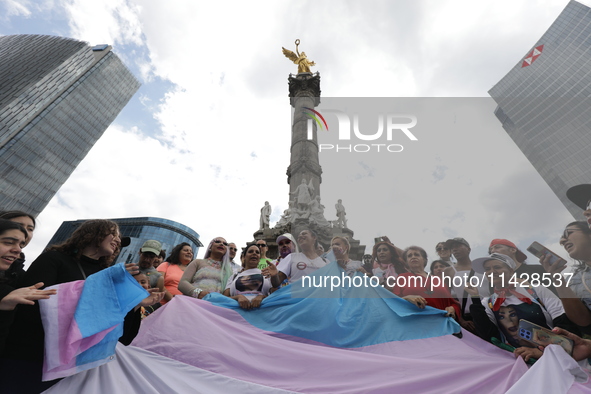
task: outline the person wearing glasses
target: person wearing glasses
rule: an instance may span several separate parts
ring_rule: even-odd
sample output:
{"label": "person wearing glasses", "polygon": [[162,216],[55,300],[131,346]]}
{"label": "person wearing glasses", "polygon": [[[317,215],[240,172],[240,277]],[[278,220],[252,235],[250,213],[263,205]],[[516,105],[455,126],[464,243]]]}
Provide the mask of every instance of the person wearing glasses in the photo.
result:
{"label": "person wearing glasses", "polygon": [[292,253],[299,253],[298,246],[292,234],[288,233],[284,233],[277,238],[276,241],[278,248],[279,255],[277,259],[272,262],[276,266],[285,258]]}
{"label": "person wearing glasses", "polygon": [[178,285],[182,276],[189,264],[193,259],[193,251],[189,243],[183,242],[183,243],[176,245],[172,250],[170,255],[165,262],[159,265],[157,269],[162,275],[159,279],[157,287],[164,288],[165,294],[164,298],[161,303],[164,304],[172,299],[176,295],[183,294],[178,290]]}
{"label": "person wearing glasses", "polygon": [[440,260],[442,260],[448,262],[451,267],[454,263],[455,264],[451,259],[451,251],[449,247],[447,246],[445,242],[439,242],[436,246],[436,252],[438,255]]}
{"label": "person wearing glasses", "polygon": [[201,299],[211,292],[222,293],[229,279],[233,275],[232,267],[230,263],[230,252],[229,245],[223,237],[216,237],[208,245],[204,258],[192,261],[184,272],[178,285],[178,289],[182,294],[196,298]]}
{"label": "person wearing glasses", "polygon": [[228,245],[230,256],[229,254],[230,264],[231,264],[233,273],[235,274],[241,271],[243,267],[242,266],[242,262],[241,264],[237,264],[234,260],[238,250],[236,244],[232,242],[231,241]]}
{"label": "person wearing glasses", "polygon": [[[568,224],[565,229],[560,239],[560,243],[564,248],[571,258],[577,261],[574,267],[574,273],[567,287],[567,278],[563,278],[561,281],[553,280],[553,282],[556,286],[557,293],[561,300],[567,315],[570,320],[581,328],[582,332],[587,335],[591,334],[591,236],[591,231],[586,222],[577,221]],[[551,256],[545,256],[539,260],[545,270],[555,279],[561,272],[567,268],[566,261],[562,259],[550,265],[550,260]]]}
{"label": "person wearing glasses", "polygon": [[261,255],[259,263],[257,268],[261,270],[265,269],[268,265],[272,263],[272,261],[268,258],[267,258],[266,254],[268,250],[268,246],[265,240],[261,239],[256,241],[256,245],[260,248]]}

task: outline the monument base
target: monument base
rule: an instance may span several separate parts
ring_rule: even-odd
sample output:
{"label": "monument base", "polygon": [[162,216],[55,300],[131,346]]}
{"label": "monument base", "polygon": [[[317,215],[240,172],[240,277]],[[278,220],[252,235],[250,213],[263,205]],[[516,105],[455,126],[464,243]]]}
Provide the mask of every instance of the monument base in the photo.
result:
{"label": "monument base", "polygon": [[346,237],[349,241],[351,248],[348,256],[353,260],[357,260],[361,261],[366,247],[365,245],[361,245],[359,240],[353,238],[354,232],[348,228],[344,228],[328,226],[320,226],[305,219],[296,219],[296,220],[283,226],[259,230],[253,234],[255,240],[265,240],[268,246],[267,257],[275,259],[278,255],[278,246],[276,242],[277,237],[285,233],[291,233],[297,241],[297,236],[301,231],[309,229],[315,232],[318,236],[318,242],[323,246],[325,251],[330,250],[330,243],[333,237],[338,236]]}

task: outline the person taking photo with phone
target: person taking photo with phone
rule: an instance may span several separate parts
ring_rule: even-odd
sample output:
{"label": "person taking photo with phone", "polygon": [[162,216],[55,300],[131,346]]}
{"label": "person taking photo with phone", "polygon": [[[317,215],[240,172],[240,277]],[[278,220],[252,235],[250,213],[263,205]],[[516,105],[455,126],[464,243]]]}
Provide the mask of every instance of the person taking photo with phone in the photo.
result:
{"label": "person taking photo with phone", "polygon": [[560,239],[560,243],[572,259],[577,261],[571,278],[562,275],[567,266],[567,262],[550,251],[541,256],[540,262],[546,271],[552,278],[567,315],[571,321],[581,328],[581,332],[585,334],[591,334],[591,230],[585,222],[577,221],[567,225]]}
{"label": "person taking photo with phone", "polygon": [[[523,319],[548,329],[558,326],[571,330],[577,330],[567,318],[561,300],[549,290],[542,286],[534,287],[526,282],[520,281],[514,275],[516,268],[516,262],[508,256],[493,252],[490,256],[479,258],[472,262],[474,271],[482,274],[492,281],[494,292],[491,296],[481,299],[477,289],[471,286],[466,286],[466,290],[474,300],[470,309],[479,336],[488,341],[495,337],[516,348],[515,354],[524,358],[538,357],[542,354],[540,350],[521,340],[515,333],[515,319]],[[511,325],[507,320],[513,321]],[[521,349],[524,347],[532,349]]]}

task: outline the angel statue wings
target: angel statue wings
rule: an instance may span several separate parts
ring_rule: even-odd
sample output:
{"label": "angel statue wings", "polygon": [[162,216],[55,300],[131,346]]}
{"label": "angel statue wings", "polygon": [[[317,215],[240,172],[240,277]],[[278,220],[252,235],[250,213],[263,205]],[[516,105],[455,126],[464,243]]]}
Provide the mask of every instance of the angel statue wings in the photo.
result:
{"label": "angel statue wings", "polygon": [[296,53],[293,52],[287,49],[282,47],[283,53],[284,55],[298,65],[298,73],[311,73],[310,67],[315,66],[315,62],[308,60],[307,56],[306,56],[305,52],[299,53],[298,48],[300,41],[298,38],[295,42],[296,46]]}

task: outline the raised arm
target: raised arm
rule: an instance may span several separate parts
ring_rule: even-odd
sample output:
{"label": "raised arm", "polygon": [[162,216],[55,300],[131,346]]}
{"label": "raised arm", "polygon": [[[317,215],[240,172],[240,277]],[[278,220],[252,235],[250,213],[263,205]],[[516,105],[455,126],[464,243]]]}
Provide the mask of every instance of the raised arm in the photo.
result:
{"label": "raised arm", "polygon": [[48,299],[51,295],[55,295],[57,293],[55,289],[47,290],[38,290],[45,285],[41,281],[33,286],[16,289],[11,292],[0,300],[0,310],[12,310],[19,304],[34,305],[34,301],[42,299]]}

